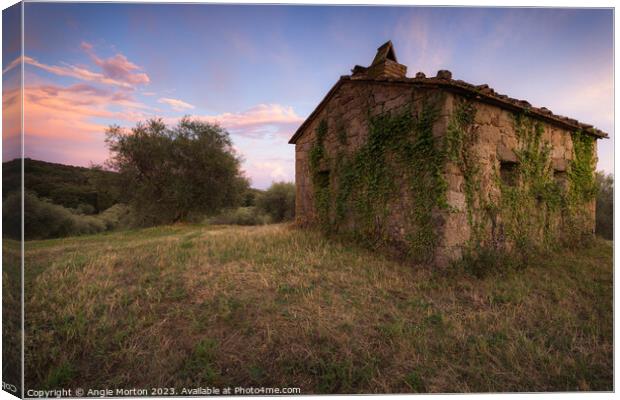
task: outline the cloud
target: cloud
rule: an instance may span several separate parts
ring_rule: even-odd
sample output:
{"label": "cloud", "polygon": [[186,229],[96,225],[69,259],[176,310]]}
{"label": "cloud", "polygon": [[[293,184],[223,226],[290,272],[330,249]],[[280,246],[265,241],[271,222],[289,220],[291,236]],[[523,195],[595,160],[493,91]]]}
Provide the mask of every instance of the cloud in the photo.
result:
{"label": "cloud", "polygon": [[398,39],[397,52],[399,56],[399,62],[426,73],[427,75],[432,74],[438,70],[446,68],[451,58],[451,51],[449,47],[442,38],[433,33],[433,25],[428,11],[420,9],[414,9],[410,14],[406,15],[399,19],[394,28],[394,37]]}
{"label": "cloud", "polygon": [[[102,88],[83,83],[79,83],[66,87],[53,84],[28,85],[24,90],[24,123],[26,156],[36,157],[55,161],[77,165],[88,165],[90,161],[101,162],[109,155],[104,140],[104,133],[109,124],[101,119],[132,125],[151,116],[150,107],[136,101],[129,93],[112,89],[108,87]],[[15,93],[5,91],[4,100],[19,98],[18,88]],[[9,109],[11,104],[5,104]]]}
{"label": "cloud", "polygon": [[94,72],[84,67],[74,65],[66,63],[62,63],[62,65],[51,65],[40,62],[33,57],[25,56],[21,56],[12,61],[8,66],[2,70],[4,74],[23,63],[36,67],[53,74],[60,76],[71,77],[80,80],[121,87],[124,88],[133,88],[139,85],[149,84],[150,79],[146,73],[140,72],[141,68],[128,60],[124,55],[118,54],[107,59],[101,59],[92,51],[92,45],[86,43],[82,43],[82,48],[88,53],[91,58],[102,70],[102,72]]}
{"label": "cloud", "polygon": [[103,75],[107,78],[119,82],[123,82],[131,86],[147,84],[151,81],[149,77],[145,72],[140,72],[142,68],[128,60],[127,57],[119,53],[107,59],[103,59],[97,56],[93,49],[93,47],[90,43],[82,42],[81,47],[103,71]]}
{"label": "cloud", "polygon": [[251,178],[252,186],[261,189],[265,189],[270,186],[273,182],[285,181],[290,182],[294,182],[294,164],[292,161],[282,160],[275,160],[258,160],[246,163],[243,168],[245,174]]}
{"label": "cloud", "polygon": [[160,103],[166,104],[170,106],[176,111],[182,111],[192,109],[196,107],[193,105],[178,99],[168,98],[161,98],[157,101]]}
{"label": "cloud", "polygon": [[281,163],[275,162],[257,162],[252,164],[253,170],[256,172],[266,172],[269,177],[273,180],[284,180],[288,178],[288,174],[285,171],[285,167]]}
{"label": "cloud", "polygon": [[296,114],[292,107],[278,104],[258,104],[245,111],[236,113],[226,113],[210,116],[201,116],[198,118],[211,122],[219,124],[233,133],[250,137],[262,137],[272,135],[286,136],[292,135],[293,131],[304,119]]}
{"label": "cloud", "polygon": [[[152,117],[157,109],[136,100],[131,89],[149,83],[150,79],[140,68],[121,53],[106,59],[96,56],[90,43],[82,43],[82,48],[102,71],[96,72],[85,67],[64,63],[56,65],[45,64],[32,57],[19,57],[11,62],[3,71],[3,75],[18,67],[22,62],[58,76],[76,78],[79,82],[66,86],[60,85],[39,76],[34,72],[26,71],[31,75],[23,91],[23,107],[26,156],[78,165],[88,165],[89,161],[101,162],[108,156],[104,132],[110,123],[133,125],[137,122]],[[8,123],[15,120],[19,116],[21,99],[19,87],[12,88],[5,86],[3,93],[3,122]],[[11,76],[3,76],[3,80],[7,80]],[[5,151],[5,156],[11,156]]]}
{"label": "cloud", "polygon": [[21,118],[22,114],[21,101],[21,94],[19,88],[20,81],[10,87],[7,83],[11,84],[15,82],[8,82],[4,81],[2,95],[2,112],[3,142],[3,161],[8,161],[20,157],[21,151]]}

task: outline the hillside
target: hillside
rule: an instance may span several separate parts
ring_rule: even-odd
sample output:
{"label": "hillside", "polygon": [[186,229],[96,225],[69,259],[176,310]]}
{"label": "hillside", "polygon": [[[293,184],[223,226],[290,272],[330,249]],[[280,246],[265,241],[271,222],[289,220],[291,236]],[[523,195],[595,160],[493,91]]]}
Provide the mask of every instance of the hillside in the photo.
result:
{"label": "hillside", "polygon": [[195,225],[178,225],[131,231],[26,243],[26,312],[27,316],[26,386],[31,388],[78,387],[173,387],[178,395],[183,387],[210,386],[300,386],[302,393],[350,393],[613,390],[612,243],[599,240],[591,248],[563,252],[531,261],[525,269],[497,272],[479,280],[463,271],[439,272],[398,264],[368,251],[323,239],[319,234],[278,225],[255,227],[219,227]]}
{"label": "hillside", "polygon": [[[94,213],[98,213],[118,202],[118,191],[114,187],[119,185],[116,172],[107,171],[47,162],[25,158],[24,163],[24,185],[26,190],[36,193],[38,197],[50,199],[54,203],[67,208],[76,208],[82,205],[88,205],[92,207]],[[18,159],[3,163],[3,200],[10,193],[19,189],[21,165],[20,160]]]}

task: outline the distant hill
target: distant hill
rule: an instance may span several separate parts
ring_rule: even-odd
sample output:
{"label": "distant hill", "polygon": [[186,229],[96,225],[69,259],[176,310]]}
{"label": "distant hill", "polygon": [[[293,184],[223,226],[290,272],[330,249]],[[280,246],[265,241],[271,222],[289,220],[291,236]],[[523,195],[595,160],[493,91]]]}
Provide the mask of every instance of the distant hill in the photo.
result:
{"label": "distant hill", "polygon": [[[25,190],[36,193],[38,197],[50,199],[54,203],[69,208],[86,208],[95,213],[101,212],[119,201],[118,189],[119,185],[118,176],[115,172],[53,163],[25,158],[24,163],[24,170],[25,174],[24,181]],[[21,166],[20,159],[3,163],[3,201],[12,192],[20,189],[20,174]]]}
{"label": "distant hill", "polygon": [[[86,205],[92,207],[89,213],[99,213],[120,201],[120,182],[119,175],[115,172],[42,161],[26,158],[24,162],[25,178],[25,190],[33,192],[40,198],[46,198],[57,204],[68,208],[77,209]],[[19,158],[11,161],[3,163],[3,191],[2,196],[4,201],[11,192],[19,190],[20,186],[20,174],[21,166]],[[254,206],[257,198],[264,191],[250,187],[244,197],[243,206]]]}

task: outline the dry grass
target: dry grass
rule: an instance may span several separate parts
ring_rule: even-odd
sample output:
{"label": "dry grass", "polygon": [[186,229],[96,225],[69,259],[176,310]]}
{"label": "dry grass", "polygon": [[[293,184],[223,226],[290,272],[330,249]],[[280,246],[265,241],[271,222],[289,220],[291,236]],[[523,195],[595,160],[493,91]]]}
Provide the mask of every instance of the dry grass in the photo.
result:
{"label": "dry grass", "polygon": [[252,227],[216,227],[179,225],[130,232],[27,243],[26,306],[26,388],[93,387],[186,387],[202,385],[302,387],[302,393],[348,393],[612,390],[612,245],[600,240],[593,247],[575,252],[567,251],[541,260],[520,271],[511,271],[478,279],[464,273],[438,273],[399,264],[353,246],[332,243],[313,232],[295,230],[283,225]]}

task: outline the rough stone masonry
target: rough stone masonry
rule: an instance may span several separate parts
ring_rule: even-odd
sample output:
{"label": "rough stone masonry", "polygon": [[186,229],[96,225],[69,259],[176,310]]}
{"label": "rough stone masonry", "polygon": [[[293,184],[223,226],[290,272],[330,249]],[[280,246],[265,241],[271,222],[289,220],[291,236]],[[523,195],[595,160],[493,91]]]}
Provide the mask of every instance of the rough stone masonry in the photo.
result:
{"label": "rough stone masonry", "polygon": [[499,94],[487,85],[474,85],[452,78],[451,71],[441,70],[432,78],[419,71],[414,78],[406,78],[407,67],[398,63],[392,42],[380,46],[370,67],[354,66],[351,75],[341,77],[288,142],[296,146],[296,222],[303,226],[318,226],[331,233],[356,237],[372,246],[385,247],[417,261],[445,265],[474,249],[489,248],[511,250],[547,245],[592,234],[594,227],[594,197],[591,188],[596,161],[596,139],[608,137],[606,133],[572,119],[554,114],[546,108],[534,108],[527,102]]}

